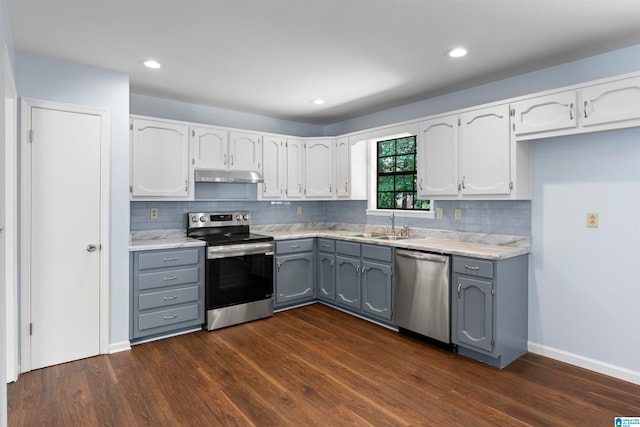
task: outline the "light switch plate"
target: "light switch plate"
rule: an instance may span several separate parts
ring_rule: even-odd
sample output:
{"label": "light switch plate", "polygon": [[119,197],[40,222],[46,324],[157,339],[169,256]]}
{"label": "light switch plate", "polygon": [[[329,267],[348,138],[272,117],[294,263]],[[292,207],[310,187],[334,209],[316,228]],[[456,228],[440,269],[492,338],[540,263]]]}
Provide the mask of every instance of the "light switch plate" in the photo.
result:
{"label": "light switch plate", "polygon": [[592,228],[598,228],[599,226],[599,214],[594,212],[588,212],[587,215],[587,227]]}

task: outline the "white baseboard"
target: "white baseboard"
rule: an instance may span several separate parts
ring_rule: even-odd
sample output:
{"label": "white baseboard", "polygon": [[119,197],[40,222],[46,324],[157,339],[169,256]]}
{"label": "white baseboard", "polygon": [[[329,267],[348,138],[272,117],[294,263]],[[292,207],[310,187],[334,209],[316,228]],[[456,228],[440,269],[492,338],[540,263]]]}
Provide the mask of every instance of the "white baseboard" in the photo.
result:
{"label": "white baseboard", "polygon": [[129,341],[127,340],[128,341],[124,341],[116,343],[110,343],[109,348],[109,354],[111,354],[119,352],[131,350],[131,346]]}
{"label": "white baseboard", "polygon": [[640,385],[640,372],[621,367],[561,350],[531,342],[528,342],[528,351],[540,355],[586,369],[629,382]]}

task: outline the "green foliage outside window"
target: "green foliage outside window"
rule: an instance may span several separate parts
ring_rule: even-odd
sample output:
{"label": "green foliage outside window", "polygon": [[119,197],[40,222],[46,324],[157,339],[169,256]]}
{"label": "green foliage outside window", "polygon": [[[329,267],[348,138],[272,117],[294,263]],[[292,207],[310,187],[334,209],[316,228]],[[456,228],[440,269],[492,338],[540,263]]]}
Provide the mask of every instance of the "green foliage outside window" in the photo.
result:
{"label": "green foliage outside window", "polygon": [[430,210],[429,200],[421,200],[417,198],[416,146],[416,136],[411,136],[382,141],[378,141],[377,146],[377,209]]}

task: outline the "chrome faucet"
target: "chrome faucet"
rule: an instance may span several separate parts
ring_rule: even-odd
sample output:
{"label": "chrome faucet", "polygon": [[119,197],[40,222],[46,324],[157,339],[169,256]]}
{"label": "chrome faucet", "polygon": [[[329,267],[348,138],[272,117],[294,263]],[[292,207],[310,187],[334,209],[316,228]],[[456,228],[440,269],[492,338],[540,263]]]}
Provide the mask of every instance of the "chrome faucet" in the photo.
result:
{"label": "chrome faucet", "polygon": [[391,234],[394,235],[395,235],[395,220],[394,211],[391,211],[390,220],[391,218]]}
{"label": "chrome faucet", "polygon": [[401,235],[404,235],[405,237],[409,237],[409,227],[408,225],[404,225],[403,228],[402,232],[401,230]]}

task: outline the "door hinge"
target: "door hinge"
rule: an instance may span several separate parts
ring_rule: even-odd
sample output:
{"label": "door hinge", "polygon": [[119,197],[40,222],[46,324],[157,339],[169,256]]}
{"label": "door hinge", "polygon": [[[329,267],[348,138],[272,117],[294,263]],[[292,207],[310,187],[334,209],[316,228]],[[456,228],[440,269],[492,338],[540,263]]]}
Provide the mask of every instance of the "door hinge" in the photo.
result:
{"label": "door hinge", "polygon": [[29,325],[29,335],[31,336],[33,332],[33,325],[31,322]]}
{"label": "door hinge", "polygon": [[32,143],[33,143],[33,129],[30,129],[29,132],[29,142]]}
{"label": "door hinge", "polygon": [[192,130],[192,137],[195,137],[195,130]]}
{"label": "door hinge", "polygon": [[513,190],[513,181],[510,181],[509,184],[509,189],[512,190]]}
{"label": "door hinge", "polygon": [[491,341],[491,348],[493,349],[495,346],[495,339],[492,338]]}
{"label": "door hinge", "polygon": [[515,109],[511,108],[513,109],[510,109],[510,116],[513,117],[515,116]]}
{"label": "door hinge", "polygon": [[458,118],[458,126],[461,126],[461,120],[462,119]]}
{"label": "door hinge", "polygon": [[492,287],[491,290],[491,295],[494,296],[495,294],[495,288]]}
{"label": "door hinge", "polygon": [[134,124],[130,123],[130,130],[133,130],[133,125]]}
{"label": "door hinge", "polygon": [[133,191],[133,187],[131,184],[129,188],[130,189],[130,193],[134,192]]}

